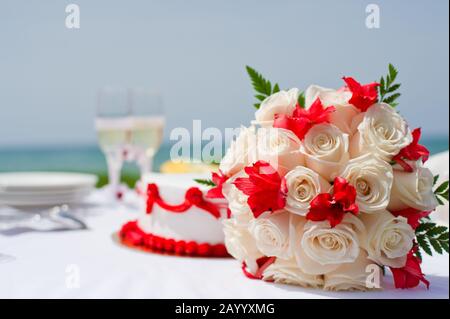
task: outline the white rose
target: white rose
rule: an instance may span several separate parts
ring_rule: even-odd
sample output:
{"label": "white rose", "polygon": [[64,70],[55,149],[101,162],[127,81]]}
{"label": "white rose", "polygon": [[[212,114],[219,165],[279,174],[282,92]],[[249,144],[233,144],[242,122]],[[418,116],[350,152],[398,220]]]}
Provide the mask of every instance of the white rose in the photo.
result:
{"label": "white rose", "polygon": [[419,164],[416,171],[410,173],[398,170],[394,170],[394,178],[390,202],[388,206],[388,210],[393,211],[401,210],[409,207],[417,209],[421,211],[432,211],[439,205],[433,191],[433,182],[434,178],[432,172],[427,168],[421,167]]}
{"label": "white rose", "polygon": [[277,213],[264,213],[257,218],[252,220],[249,225],[249,230],[253,237],[256,241],[256,245],[259,251],[266,256],[273,256],[285,259],[291,258],[291,252],[289,246],[289,212],[279,212]]}
{"label": "white rose", "polygon": [[222,191],[223,194],[228,203],[228,208],[230,209],[231,215],[235,220],[237,224],[238,223],[246,227],[250,221],[254,218],[252,211],[247,202],[249,197],[241,191],[233,184],[236,178],[243,177],[247,177],[247,174],[243,171],[239,172],[231,177],[223,184]]}
{"label": "white rose", "polygon": [[342,222],[332,229],[328,221],[318,222],[307,221],[301,216],[291,215],[290,233],[291,239],[291,246],[299,267],[304,272],[310,274],[325,274],[338,268],[341,264],[354,262],[359,254],[359,235],[365,231],[363,223],[355,216],[351,214],[346,214]]}
{"label": "white rose", "polygon": [[300,147],[301,143],[297,136],[291,131],[279,128],[262,128],[258,130],[257,137],[257,156],[258,160],[262,160],[267,162],[278,171],[281,176],[283,176],[289,171],[295,167],[304,164],[304,159],[302,154],[300,151]]}
{"label": "white rose", "polygon": [[336,126],[329,124],[319,124],[314,126],[309,130],[304,139],[301,150],[305,157],[306,166],[318,173],[328,181],[332,181],[345,166],[349,160],[348,145],[348,136],[340,131]]}
{"label": "white rose", "polygon": [[287,190],[286,204],[285,209],[292,213],[305,216],[309,210],[311,201],[319,194],[328,192],[332,186],[328,182],[317,173],[306,167],[298,166],[285,175]]}
{"label": "white rose", "polygon": [[336,110],[330,116],[330,122],[337,127],[343,132],[347,134],[352,135],[355,129],[353,123],[353,119],[361,112],[348,102],[352,97],[352,93],[347,90],[336,90],[322,87],[315,85],[310,85],[305,92],[305,107],[308,108],[313,104],[318,97],[324,106],[325,107],[334,106]]}
{"label": "white rose", "polygon": [[406,261],[407,255],[413,246],[413,241],[415,237],[415,233],[411,226],[407,223],[407,219],[400,216],[396,217],[387,211],[376,214],[361,214],[361,219],[365,225],[367,232],[362,237],[362,246],[368,252],[369,258],[378,264],[396,268],[404,267]]}
{"label": "white rose", "polygon": [[[382,282],[381,274],[382,275],[381,268],[373,263],[374,262],[367,258],[367,254],[364,250],[360,250],[360,253],[357,259],[352,263],[343,264],[335,270],[329,273],[324,276],[324,289],[330,291],[366,291],[372,289],[378,289],[382,287],[375,287]],[[369,265],[373,265],[374,268],[368,268]],[[372,274],[373,278],[367,277]],[[368,278],[370,279],[368,283]]]}
{"label": "white rose", "polygon": [[275,114],[291,115],[295,109],[298,100],[299,92],[298,88],[293,88],[288,91],[282,90],[268,97],[261,103],[260,107],[255,114],[256,122],[262,126],[267,127],[272,126]]}
{"label": "white rose", "polygon": [[356,202],[362,212],[372,213],[384,210],[388,206],[393,180],[393,171],[391,165],[377,157],[371,154],[368,154],[354,159],[350,161],[340,176],[345,178],[350,184],[354,186],[357,192]]}
{"label": "white rose", "polygon": [[231,142],[230,146],[222,160],[219,167],[223,174],[230,176],[235,174],[247,166],[255,161],[256,153],[256,135],[254,127],[244,128],[246,127],[241,127],[240,133],[236,140]]}
{"label": "white rose", "polygon": [[270,281],[274,281],[275,283],[297,285],[306,288],[319,288],[323,286],[324,281],[322,275],[312,275],[304,273],[298,266],[296,260],[293,258],[286,260],[277,258],[275,262],[268,267],[263,273],[263,280]]}
{"label": "white rose", "polygon": [[387,210],[394,211],[401,210],[409,207],[417,209],[421,211],[433,211],[439,205],[433,191],[433,179],[434,181],[433,173],[427,168],[423,167],[419,164],[418,164],[415,171],[410,173],[398,170],[394,170],[394,182],[392,186],[391,199]]}
{"label": "white rose", "polygon": [[263,255],[257,248],[255,240],[250,233],[246,225],[242,225],[238,223],[232,218],[223,221],[223,228],[225,236],[225,245],[229,254],[236,259],[241,262],[245,262],[248,268],[254,273],[258,270],[256,260],[263,256]]}
{"label": "white rose", "polygon": [[352,158],[354,158],[369,153],[379,156],[386,161],[390,161],[401,149],[409,145],[412,141],[412,137],[411,132],[407,124],[401,116],[390,106],[384,103],[379,103],[371,106],[364,115],[362,121],[358,126],[358,130],[352,138],[350,144],[350,151]]}

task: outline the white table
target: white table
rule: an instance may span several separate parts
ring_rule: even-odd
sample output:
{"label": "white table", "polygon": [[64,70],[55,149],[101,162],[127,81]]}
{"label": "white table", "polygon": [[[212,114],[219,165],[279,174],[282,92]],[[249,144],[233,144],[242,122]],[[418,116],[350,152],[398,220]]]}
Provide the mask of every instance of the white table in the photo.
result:
{"label": "white table", "polygon": [[[449,298],[449,255],[438,256],[434,258],[425,257],[423,269],[431,283],[430,291],[422,285],[412,290],[394,290],[390,273],[385,279],[386,289],[382,292],[350,293],[335,293],[284,285],[279,285],[248,279],[243,275],[237,262],[232,259],[203,259],[165,256],[140,252],[118,245],[112,238],[112,234],[117,231],[124,222],[136,218],[136,212],[127,207],[99,205],[86,210],[89,216],[86,220],[91,229],[86,231],[52,232],[45,233],[31,232],[6,236],[0,233],[0,254],[11,256],[0,263],[0,298],[256,298],[260,299],[275,298]],[[101,204],[102,200],[99,192],[92,195],[91,201]]]}

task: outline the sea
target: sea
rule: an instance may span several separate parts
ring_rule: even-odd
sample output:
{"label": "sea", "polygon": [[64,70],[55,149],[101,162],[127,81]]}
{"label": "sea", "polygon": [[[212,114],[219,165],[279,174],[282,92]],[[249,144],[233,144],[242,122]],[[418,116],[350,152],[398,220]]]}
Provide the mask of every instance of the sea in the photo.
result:
{"label": "sea", "polygon": [[[82,172],[96,174],[100,176],[108,174],[104,156],[97,145],[87,145],[85,146],[76,146],[70,147],[66,146],[38,147],[26,147],[0,148],[0,172],[33,171],[59,171]],[[434,137],[423,138],[420,143],[424,145],[430,150],[431,154],[435,154],[449,149],[449,136],[438,136]],[[155,156],[153,168],[157,172],[161,164],[170,159],[170,150],[172,145],[168,143],[163,145]],[[131,163],[126,163],[123,169],[124,174],[135,176],[139,174],[137,167]]]}

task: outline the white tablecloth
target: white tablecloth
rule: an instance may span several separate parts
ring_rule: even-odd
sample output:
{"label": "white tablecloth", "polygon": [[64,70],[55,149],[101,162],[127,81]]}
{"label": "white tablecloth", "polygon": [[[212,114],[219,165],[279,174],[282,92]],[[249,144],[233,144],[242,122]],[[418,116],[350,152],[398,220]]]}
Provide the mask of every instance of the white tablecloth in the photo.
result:
{"label": "white tablecloth", "polygon": [[[86,220],[91,230],[60,232],[30,232],[15,234],[0,234],[0,276],[0,298],[255,298],[259,299],[274,298],[449,298],[449,262],[448,255],[438,256],[431,258],[425,257],[423,269],[431,283],[430,291],[422,285],[412,290],[394,290],[390,273],[385,277],[386,287],[383,292],[349,293],[335,293],[284,285],[280,285],[247,279],[241,272],[239,264],[234,259],[209,259],[176,257],[145,253],[120,246],[112,238],[113,233],[117,231],[123,223],[136,217],[136,211],[130,208],[108,205],[96,205],[85,208]],[[102,199],[98,191],[90,199],[95,203],[101,203]]]}

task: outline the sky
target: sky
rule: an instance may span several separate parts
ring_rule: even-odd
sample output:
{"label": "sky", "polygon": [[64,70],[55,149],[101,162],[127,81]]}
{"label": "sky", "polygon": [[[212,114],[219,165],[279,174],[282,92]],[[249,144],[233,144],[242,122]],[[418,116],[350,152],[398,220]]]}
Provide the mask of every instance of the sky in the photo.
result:
{"label": "sky", "polygon": [[[311,84],[338,88],[342,86],[342,76],[352,76],[365,83],[377,80],[386,73],[388,63],[393,63],[399,70],[399,80],[402,84],[399,109],[413,127],[422,126],[424,136],[449,135],[449,4],[447,0],[422,1],[304,0],[260,1],[190,0],[123,1],[103,0],[0,0],[0,147],[95,144],[94,124],[97,90],[106,85],[129,87],[145,87],[162,92],[167,120],[165,135],[167,141],[171,129],[177,127],[192,128],[192,119],[201,119],[204,127],[235,127],[248,124],[253,117],[253,93],[244,65],[251,65],[283,88],[297,87],[303,90]],[[80,9],[80,29],[69,29],[65,27],[66,5],[76,3]],[[376,3],[380,9],[380,28],[366,28],[366,5]]]}

